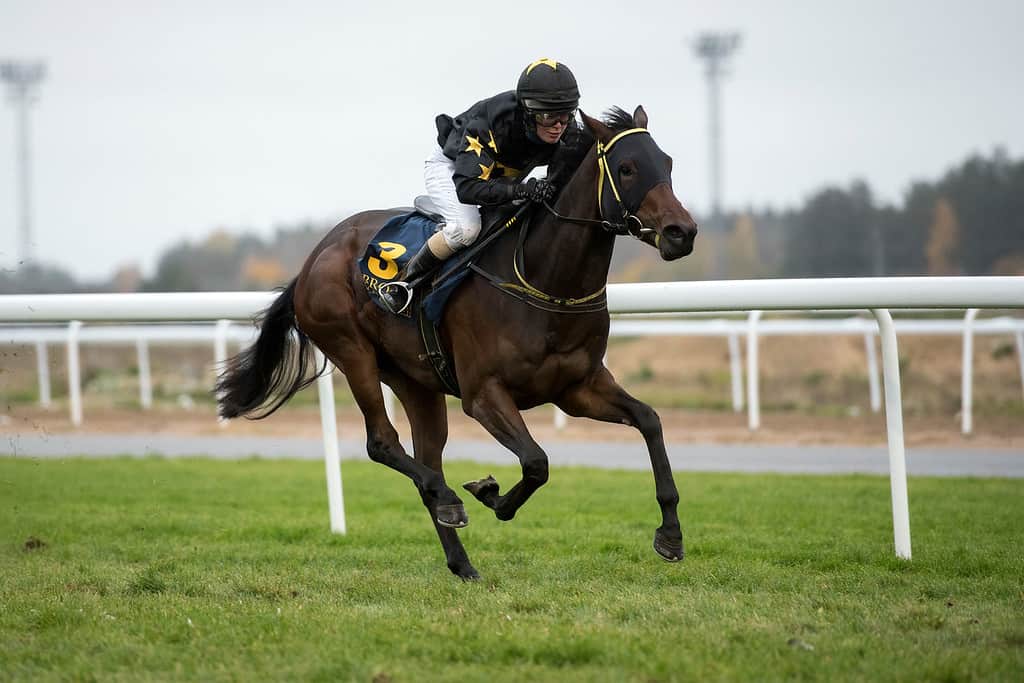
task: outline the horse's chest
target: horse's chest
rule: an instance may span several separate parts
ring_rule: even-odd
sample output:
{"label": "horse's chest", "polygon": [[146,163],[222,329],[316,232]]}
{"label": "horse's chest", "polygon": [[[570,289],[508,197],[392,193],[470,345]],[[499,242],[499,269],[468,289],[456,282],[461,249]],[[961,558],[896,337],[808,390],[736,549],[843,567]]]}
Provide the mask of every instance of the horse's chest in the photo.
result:
{"label": "horse's chest", "polygon": [[525,393],[546,396],[559,393],[567,387],[580,381],[592,372],[595,361],[595,353],[592,345],[578,340],[568,340],[555,332],[549,332],[529,343],[516,344],[514,360],[506,365],[506,384],[521,390]]}
{"label": "horse's chest", "polygon": [[551,364],[561,365],[572,364],[577,361],[588,356],[590,351],[587,339],[574,336],[570,337],[556,329],[550,329],[541,334],[510,340],[516,350],[520,361],[538,367]]}

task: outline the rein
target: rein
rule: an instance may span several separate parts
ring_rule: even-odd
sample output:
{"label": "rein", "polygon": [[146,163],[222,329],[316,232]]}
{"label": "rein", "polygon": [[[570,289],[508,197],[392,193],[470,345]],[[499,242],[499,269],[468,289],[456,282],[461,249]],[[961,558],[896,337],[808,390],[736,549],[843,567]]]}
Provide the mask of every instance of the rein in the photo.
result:
{"label": "rein", "polygon": [[[517,243],[513,256],[513,271],[519,284],[507,281],[485,270],[473,261],[468,267],[504,293],[532,306],[549,312],[568,313],[589,313],[606,309],[605,285],[597,291],[580,298],[568,297],[558,297],[546,293],[529,283],[524,277],[525,267],[523,249],[531,221],[525,221],[521,224]],[[510,227],[511,221],[504,226]]]}

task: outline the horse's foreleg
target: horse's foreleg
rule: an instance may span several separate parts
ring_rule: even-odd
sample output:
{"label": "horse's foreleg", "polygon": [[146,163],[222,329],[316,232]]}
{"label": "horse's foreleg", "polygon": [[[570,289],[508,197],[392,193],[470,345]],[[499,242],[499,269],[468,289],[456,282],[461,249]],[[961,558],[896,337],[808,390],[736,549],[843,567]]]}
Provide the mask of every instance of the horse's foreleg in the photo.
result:
{"label": "horse's foreleg", "polygon": [[465,410],[473,417],[496,439],[520,459],[523,478],[504,495],[498,495],[498,483],[491,477],[465,484],[464,487],[472,493],[487,506],[494,509],[497,518],[504,521],[511,520],[517,511],[535,491],[548,480],[548,459],[545,452],[532,438],[514,402],[505,389],[496,382],[489,382],[473,396],[464,398]]}
{"label": "horse's foreleg", "polygon": [[372,347],[361,348],[350,340],[341,345],[338,355],[353,395],[364,417],[367,435],[367,453],[371,460],[385,465],[409,477],[420,491],[430,496],[435,502],[435,519],[441,525],[447,527],[464,527],[469,521],[460,498],[446,485],[442,474],[409,457],[399,441],[397,432],[387,416],[380,383],[380,374]]}
{"label": "horse's foreleg", "polygon": [[662,512],[662,525],[655,531],[654,548],[661,557],[669,561],[682,560],[684,553],[682,537],[677,511],[679,497],[665,448],[660,418],[651,407],[635,399],[616,383],[610,372],[606,368],[602,368],[588,381],[570,389],[557,401],[557,405],[569,415],[629,425],[638,429],[646,441],[652,465],[656,486],[656,497]]}
{"label": "horse's foreleg", "polygon": [[[404,408],[410,423],[416,461],[443,476],[442,465],[442,455],[448,432],[446,403],[443,394],[427,390],[404,377],[389,381]],[[479,575],[472,565],[455,529],[437,523],[437,502],[428,491],[420,489],[421,498],[431,517],[446,556],[447,565],[452,572],[464,580],[480,579]]]}

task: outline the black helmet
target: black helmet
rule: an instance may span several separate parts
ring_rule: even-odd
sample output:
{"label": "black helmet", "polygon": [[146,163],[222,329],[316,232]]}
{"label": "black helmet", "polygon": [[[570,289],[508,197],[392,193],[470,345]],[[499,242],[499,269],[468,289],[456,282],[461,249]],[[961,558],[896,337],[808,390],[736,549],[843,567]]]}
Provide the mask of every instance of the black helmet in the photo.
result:
{"label": "black helmet", "polygon": [[526,67],[519,78],[516,90],[516,97],[520,104],[529,111],[567,111],[577,109],[579,100],[579,91],[575,77],[566,65],[547,58],[542,58],[533,62]]}

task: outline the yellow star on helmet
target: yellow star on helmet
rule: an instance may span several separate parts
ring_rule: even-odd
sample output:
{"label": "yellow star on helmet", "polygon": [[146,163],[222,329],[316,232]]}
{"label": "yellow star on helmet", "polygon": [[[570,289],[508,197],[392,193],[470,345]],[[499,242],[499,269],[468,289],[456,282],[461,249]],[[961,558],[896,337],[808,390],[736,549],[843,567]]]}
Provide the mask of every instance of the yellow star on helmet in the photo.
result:
{"label": "yellow star on helmet", "polygon": [[486,145],[493,150],[495,154],[499,154],[498,149],[492,131],[488,129],[489,141]]}
{"label": "yellow star on helmet", "polygon": [[481,169],[481,174],[477,177],[482,180],[489,180],[492,173],[495,167],[495,163],[491,163],[488,167],[482,164],[478,164]]}
{"label": "yellow star on helmet", "polygon": [[468,143],[467,148],[463,151],[471,151],[475,152],[478,157],[480,156],[482,151],[483,147],[478,138],[471,137],[467,134],[465,137]]}
{"label": "yellow star on helmet", "polygon": [[526,72],[529,73],[536,67],[543,64],[544,65],[550,66],[553,70],[557,69],[558,62],[554,60],[546,57],[545,58],[541,58],[533,62],[527,67]]}

